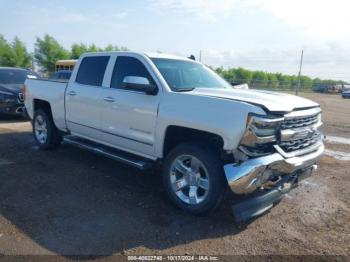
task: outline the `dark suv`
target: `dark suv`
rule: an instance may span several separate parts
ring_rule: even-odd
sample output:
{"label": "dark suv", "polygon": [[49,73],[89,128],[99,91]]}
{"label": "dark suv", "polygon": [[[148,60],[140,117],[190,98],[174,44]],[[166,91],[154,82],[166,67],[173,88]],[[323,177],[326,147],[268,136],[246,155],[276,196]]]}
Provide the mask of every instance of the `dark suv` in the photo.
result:
{"label": "dark suv", "polygon": [[18,68],[4,67],[0,67],[0,114],[21,115],[25,116],[25,110],[23,100],[23,96],[21,92],[22,87],[24,83],[27,78],[33,78],[31,79],[39,78],[39,75],[32,71],[28,69]]}

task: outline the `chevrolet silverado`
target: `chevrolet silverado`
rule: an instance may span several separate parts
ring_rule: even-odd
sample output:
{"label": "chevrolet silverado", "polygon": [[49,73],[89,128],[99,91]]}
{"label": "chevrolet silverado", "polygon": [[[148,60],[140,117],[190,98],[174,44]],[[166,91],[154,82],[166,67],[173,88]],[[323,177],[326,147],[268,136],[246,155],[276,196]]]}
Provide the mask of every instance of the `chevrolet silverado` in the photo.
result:
{"label": "chevrolet silverado", "polygon": [[299,181],[309,176],[316,167],[316,162],[324,150],[323,137],[318,128],[322,125],[320,106],[315,102],[296,96],[260,90],[236,89],[203,64],[186,58],[162,54],[148,54],[132,52],[102,52],[83,54],[77,62],[68,83],[44,80],[27,79],[23,91],[27,111],[32,120],[34,137],[40,149],[55,149],[62,141],[112,158],[141,169],[160,165],[164,187],[171,201],[181,208],[191,213],[200,214],[214,210],[223,198],[225,192],[231,190],[238,200],[232,206],[236,221],[243,221],[261,214],[272,207],[286,193],[298,185]]}

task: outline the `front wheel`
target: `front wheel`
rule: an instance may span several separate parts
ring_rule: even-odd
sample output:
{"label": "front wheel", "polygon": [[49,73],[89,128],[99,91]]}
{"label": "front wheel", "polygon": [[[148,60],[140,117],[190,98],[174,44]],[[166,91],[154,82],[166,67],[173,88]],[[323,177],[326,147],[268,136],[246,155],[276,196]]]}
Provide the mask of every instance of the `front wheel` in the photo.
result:
{"label": "front wheel", "polygon": [[35,140],[41,150],[42,149],[46,150],[49,149],[53,149],[57,147],[61,143],[62,139],[57,128],[56,127],[50,114],[49,114],[45,111],[41,109],[38,109],[35,113],[33,120],[33,132]]}
{"label": "front wheel", "polygon": [[222,163],[216,152],[210,148],[200,144],[186,143],[188,144],[182,144],[174,148],[168,155],[165,160],[163,167],[163,181],[168,195],[172,202],[185,211],[195,214],[200,214],[207,213],[215,209],[219,204],[223,198],[226,187]]}

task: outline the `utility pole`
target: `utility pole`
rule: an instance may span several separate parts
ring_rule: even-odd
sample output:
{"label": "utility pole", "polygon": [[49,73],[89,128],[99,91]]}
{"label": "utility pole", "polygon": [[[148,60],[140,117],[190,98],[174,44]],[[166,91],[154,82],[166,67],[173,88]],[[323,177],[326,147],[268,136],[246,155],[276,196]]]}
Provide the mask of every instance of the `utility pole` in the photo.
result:
{"label": "utility pole", "polygon": [[199,62],[201,62],[202,58],[202,50],[200,50],[199,55]]}
{"label": "utility pole", "polygon": [[300,64],[298,78],[298,83],[297,87],[295,91],[295,95],[298,95],[300,89],[301,81],[301,75],[303,60],[303,51],[302,49]]}

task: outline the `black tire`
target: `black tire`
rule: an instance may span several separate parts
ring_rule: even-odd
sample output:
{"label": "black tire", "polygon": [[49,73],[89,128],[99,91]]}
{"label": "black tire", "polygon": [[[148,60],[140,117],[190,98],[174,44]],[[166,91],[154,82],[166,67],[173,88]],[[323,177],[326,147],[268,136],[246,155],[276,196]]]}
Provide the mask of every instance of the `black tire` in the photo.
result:
{"label": "black tire", "polygon": [[[61,143],[62,139],[62,137],[59,132],[55,125],[53,120],[51,114],[44,110],[40,109],[39,109],[35,111],[32,123],[33,128],[33,132],[34,138],[36,142],[40,149],[44,150],[48,150],[57,148]],[[43,120],[46,126],[46,139],[40,139],[36,132],[38,128],[37,129],[36,121],[40,121],[39,120]]]}
{"label": "black tire", "polygon": [[[218,207],[223,198],[227,188],[227,184],[223,168],[222,162],[219,157],[217,152],[213,149],[202,144],[192,143],[185,143],[177,146],[167,155],[163,164],[162,176],[164,185],[168,196],[173,203],[180,208],[192,214],[206,214]],[[185,202],[181,199],[178,196],[174,191],[171,180],[172,168],[175,161],[185,155],[186,156],[192,156],[201,162],[208,174],[209,188],[206,196],[202,202],[197,204],[190,204]]]}

